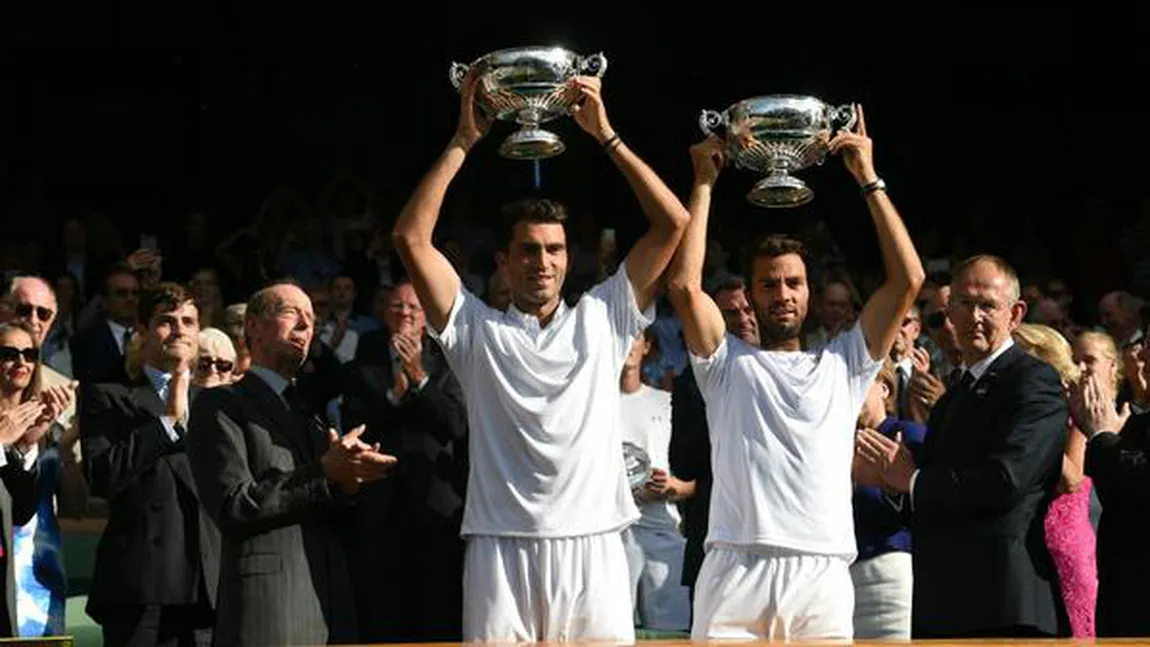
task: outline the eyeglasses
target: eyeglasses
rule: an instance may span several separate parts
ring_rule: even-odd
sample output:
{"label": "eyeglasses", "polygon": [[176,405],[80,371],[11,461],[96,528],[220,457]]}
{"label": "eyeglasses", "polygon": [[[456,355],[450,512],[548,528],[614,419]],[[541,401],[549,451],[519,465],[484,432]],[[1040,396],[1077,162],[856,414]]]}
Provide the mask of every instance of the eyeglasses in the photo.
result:
{"label": "eyeglasses", "polygon": [[10,346],[0,346],[0,363],[16,362],[22,356],[25,362],[33,364],[37,362],[39,358],[39,349],[35,347],[22,348],[18,348]]}
{"label": "eyeglasses", "polygon": [[227,373],[233,370],[234,364],[232,361],[223,359],[214,359],[210,357],[201,357],[197,363],[197,369],[201,372],[209,372],[214,366],[217,372],[222,373]]}
{"label": "eyeglasses", "polygon": [[942,311],[938,311],[926,316],[924,320],[927,325],[930,329],[935,330],[942,328],[945,324],[946,320],[946,313]]}
{"label": "eyeglasses", "polygon": [[135,297],[139,295],[139,290],[135,289],[122,288],[118,288],[111,291],[111,295],[115,297],[124,298]]}
{"label": "eyeglasses", "polygon": [[16,304],[14,311],[19,318],[30,318],[34,312],[39,321],[46,323],[52,319],[55,313],[50,309],[26,303]]}
{"label": "eyeglasses", "polygon": [[395,312],[402,312],[410,310],[411,312],[416,313],[422,311],[422,307],[418,305],[414,305],[402,302],[395,302],[386,304],[388,309]]}

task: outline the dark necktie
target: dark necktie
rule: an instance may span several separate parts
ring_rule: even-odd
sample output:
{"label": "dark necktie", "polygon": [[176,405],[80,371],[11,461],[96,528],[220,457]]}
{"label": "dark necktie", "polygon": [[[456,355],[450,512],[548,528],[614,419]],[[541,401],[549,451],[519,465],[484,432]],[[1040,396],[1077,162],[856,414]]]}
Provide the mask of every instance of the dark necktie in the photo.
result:
{"label": "dark necktie", "polygon": [[284,389],[282,395],[294,417],[300,423],[300,427],[305,436],[308,447],[316,451],[315,434],[318,433],[322,436],[326,435],[326,423],[322,417],[314,412],[304,396],[293,382]]}
{"label": "dark necktie", "polygon": [[961,381],[965,372],[961,367],[955,367],[950,373],[947,380],[947,387],[953,387]]}
{"label": "dark necktie", "polygon": [[898,382],[897,411],[897,416],[901,419],[909,417],[908,409],[909,393],[909,377],[905,371],[900,367],[896,367]]}
{"label": "dark necktie", "polygon": [[131,328],[126,328],[123,334],[122,341],[122,351],[121,355],[126,357],[129,349],[129,344],[131,340],[132,334]]}
{"label": "dark necktie", "polygon": [[976,380],[972,372],[968,370],[964,372],[959,382],[959,385],[963,390],[970,391]]}

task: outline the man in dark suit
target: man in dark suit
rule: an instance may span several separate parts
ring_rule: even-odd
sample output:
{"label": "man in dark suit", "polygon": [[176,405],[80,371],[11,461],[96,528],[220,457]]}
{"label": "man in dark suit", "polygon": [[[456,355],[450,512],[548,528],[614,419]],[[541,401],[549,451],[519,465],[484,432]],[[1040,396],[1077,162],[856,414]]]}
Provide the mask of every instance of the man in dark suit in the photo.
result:
{"label": "man in dark suit", "polygon": [[[684,532],[686,543],[681,583],[688,587],[693,602],[695,582],[705,554],[704,545],[708,530],[709,510],[712,483],[711,462],[711,448],[704,401],[691,368],[687,367],[674,381],[672,400],[672,433],[669,448],[669,460],[671,471],[678,479],[694,483],[694,490],[682,503]],[[734,277],[716,285],[711,291],[712,297],[723,316],[727,331],[750,344],[758,346],[760,342],[758,326],[754,310],[747,296],[744,280]]]}
{"label": "man in dark suit", "polygon": [[219,534],[211,520],[203,515],[185,448],[189,404],[196,399],[198,389],[191,386],[191,364],[196,359],[199,328],[198,313],[190,294],[177,284],[161,283],[140,298],[139,320],[146,322],[141,348],[142,373],[139,379],[127,384],[106,383],[84,386],[80,406],[83,465],[92,493],[108,500],[109,520],[98,546],[87,612],[102,625],[105,645],[210,645],[217,576]]}
{"label": "man in dark suit", "polygon": [[1068,412],[1057,371],[1015,346],[1010,336],[1026,315],[1016,273],[1003,260],[990,256],[977,256],[963,263],[954,273],[949,315],[955,326],[965,372],[960,382],[949,389],[933,409],[927,423],[928,433],[917,466],[908,449],[876,433],[859,432],[859,452],[883,470],[882,479],[892,491],[910,494],[899,501],[912,521],[914,583],[912,636],[920,638],[1052,636],[1067,631],[1056,575],[1045,543],[1044,518],[1060,474]]}
{"label": "man in dark suit", "polygon": [[238,384],[206,391],[197,401],[190,420],[189,455],[203,505],[222,533],[218,614],[215,627],[216,646],[248,646],[350,642],[356,639],[356,610],[344,536],[340,536],[360,484],[384,477],[396,461],[359,440],[362,427],[340,438],[322,422],[321,412],[300,393],[294,378],[307,356],[314,332],[314,313],[306,294],[293,284],[275,284],[256,293],[248,303],[244,333],[252,355],[252,367]]}
{"label": "man in dark suit", "polygon": [[464,543],[460,536],[467,475],[467,419],[461,388],[436,345],[424,339],[425,322],[419,300],[409,280],[402,280],[388,293],[384,318],[386,329],[364,334],[355,360],[346,367],[351,371],[343,404],[343,421],[348,428],[366,423],[365,441],[380,443],[384,452],[399,457],[396,476],[364,487],[360,495],[355,536],[356,588],[361,610],[362,641],[371,642],[457,642],[462,640],[462,594]]}
{"label": "man in dark suit", "polygon": [[[1089,375],[1072,387],[1074,416],[1080,430],[1088,437],[1085,472],[1092,479],[1102,504],[1097,543],[1098,593],[1096,612],[1096,633],[1099,638],[1150,636],[1150,615],[1144,605],[1146,584],[1150,579],[1150,495],[1150,413],[1140,413],[1123,421],[1115,411],[1113,387],[1107,375]],[[1139,353],[1144,372],[1150,372],[1150,346],[1143,346]]]}
{"label": "man in dark suit", "polygon": [[74,377],[83,384],[110,383],[126,383],[125,354],[132,330],[136,326],[140,286],[139,281],[132,269],[124,263],[111,267],[105,279],[103,295],[105,302],[105,312],[88,323],[70,341]]}

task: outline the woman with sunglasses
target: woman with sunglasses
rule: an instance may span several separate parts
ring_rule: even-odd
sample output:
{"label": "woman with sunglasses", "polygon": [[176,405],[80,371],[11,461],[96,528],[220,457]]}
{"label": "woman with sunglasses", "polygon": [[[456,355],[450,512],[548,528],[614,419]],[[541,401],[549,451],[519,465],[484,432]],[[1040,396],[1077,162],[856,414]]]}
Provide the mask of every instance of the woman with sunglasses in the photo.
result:
{"label": "woman with sunglasses", "polygon": [[11,547],[13,555],[7,562],[12,565],[10,587],[15,591],[16,607],[8,612],[16,617],[13,635],[28,637],[62,635],[64,631],[64,607],[67,589],[62,557],[62,543],[57,517],[57,494],[61,494],[59,503],[61,514],[84,507],[86,489],[82,487],[82,474],[71,458],[75,434],[61,435],[62,429],[55,421],[71,399],[64,387],[42,388],[40,376],[42,368],[39,351],[29,330],[18,324],[0,324],[0,438],[0,442],[17,450],[5,457],[10,464],[14,458],[23,459],[27,475],[38,473],[24,492],[13,491],[9,467],[0,468],[5,474],[4,483],[13,499],[11,543],[5,541],[5,547]]}
{"label": "woman with sunglasses", "polygon": [[231,340],[225,332],[215,328],[203,328],[199,334],[199,351],[192,378],[193,384],[200,387],[209,388],[230,384],[240,378],[235,372],[237,353]]}

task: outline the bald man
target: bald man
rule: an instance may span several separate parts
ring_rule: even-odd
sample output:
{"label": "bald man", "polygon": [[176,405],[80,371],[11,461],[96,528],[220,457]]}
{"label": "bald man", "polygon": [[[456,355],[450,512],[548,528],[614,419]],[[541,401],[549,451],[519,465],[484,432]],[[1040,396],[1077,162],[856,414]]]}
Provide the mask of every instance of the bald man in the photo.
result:
{"label": "bald man", "polygon": [[253,294],[247,305],[244,333],[253,362],[241,382],[204,391],[192,405],[186,446],[201,503],[220,530],[222,540],[218,600],[213,641],[215,647],[268,645],[344,643],[356,641],[356,611],[349,563],[340,532],[362,483],[385,477],[397,460],[358,440],[362,426],[340,438],[322,422],[322,411],[304,397],[297,380],[314,336],[315,314],[307,294],[294,284],[276,284]]}
{"label": "bald man", "polygon": [[[12,280],[8,290],[0,300],[0,323],[20,322],[32,330],[37,347],[42,347],[46,338],[51,330],[58,312],[57,298],[51,285],[43,279],[35,276],[17,276]],[[76,383],[69,377],[46,365],[41,365],[41,372],[44,388],[66,387],[73,396],[57,420],[65,429],[74,422],[76,411],[74,394]]]}

